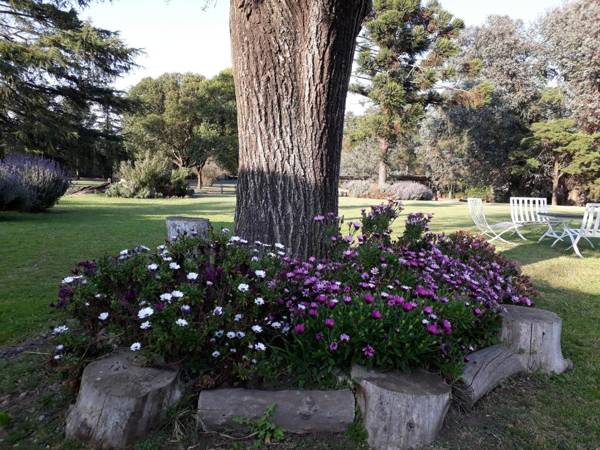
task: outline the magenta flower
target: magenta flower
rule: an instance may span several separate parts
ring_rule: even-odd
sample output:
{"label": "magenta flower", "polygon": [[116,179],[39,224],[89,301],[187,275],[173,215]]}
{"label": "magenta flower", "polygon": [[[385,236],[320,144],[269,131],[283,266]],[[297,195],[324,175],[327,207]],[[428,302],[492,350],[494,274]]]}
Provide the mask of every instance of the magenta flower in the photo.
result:
{"label": "magenta flower", "polygon": [[324,338],[324,334],[321,332],[319,332],[315,334],[315,339],[318,341],[320,341]]}
{"label": "magenta flower", "polygon": [[294,331],[296,334],[300,334],[304,333],[305,329],[305,328],[304,324],[296,324],[294,327]]}
{"label": "magenta flower", "polygon": [[439,334],[440,331],[436,323],[429,323],[426,328],[428,333],[435,335]]}
{"label": "magenta flower", "polygon": [[444,331],[447,335],[450,335],[452,333],[452,329],[451,322],[445,319],[443,320],[442,321],[442,327]]}
{"label": "magenta flower", "polygon": [[416,307],[416,304],[413,302],[403,303],[402,307],[404,311],[408,312],[412,310]]}
{"label": "magenta flower", "polygon": [[344,295],[343,297],[343,301],[347,304],[351,303],[352,301],[352,297],[348,295]]}
{"label": "magenta flower", "polygon": [[334,319],[330,318],[326,318],[328,319],[325,319],[324,323],[327,328],[333,328],[335,324],[335,323]]}
{"label": "magenta flower", "polygon": [[317,222],[321,222],[325,220],[325,216],[321,215],[317,215],[314,217],[314,221]]}
{"label": "magenta flower", "polygon": [[350,338],[349,334],[343,333],[340,336],[340,341],[343,342],[349,342]]}
{"label": "magenta flower", "polygon": [[370,293],[366,293],[363,298],[365,302],[365,303],[369,304],[373,303],[374,299],[374,296]]}
{"label": "magenta flower", "polygon": [[373,312],[372,310],[371,316],[376,319],[381,319],[382,315],[380,311],[378,310],[374,310]]}
{"label": "magenta flower", "polygon": [[482,315],[482,311],[481,309],[476,307],[476,308],[473,309],[473,311],[474,315],[478,317]]}
{"label": "magenta flower", "polygon": [[433,308],[430,306],[426,306],[423,308],[423,312],[428,315],[433,313]]}
{"label": "magenta flower", "polygon": [[365,357],[369,359],[373,358],[375,354],[375,349],[370,345],[365,345],[367,346],[363,347],[362,351]]}
{"label": "magenta flower", "polygon": [[338,345],[337,342],[334,341],[329,344],[329,349],[332,351],[336,351],[338,349]]}

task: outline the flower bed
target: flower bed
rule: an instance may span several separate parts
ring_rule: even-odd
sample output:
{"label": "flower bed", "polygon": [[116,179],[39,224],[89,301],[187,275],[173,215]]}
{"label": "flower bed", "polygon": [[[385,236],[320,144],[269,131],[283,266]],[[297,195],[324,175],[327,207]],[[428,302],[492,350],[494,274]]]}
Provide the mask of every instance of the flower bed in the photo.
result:
{"label": "flower bed", "polygon": [[[120,256],[79,263],[62,282],[56,306],[66,309],[80,323],[83,333],[69,333],[57,327],[61,347],[56,359],[70,360],[83,347],[89,358],[121,345],[146,354],[157,363],[174,365],[199,378],[201,387],[224,385],[292,385],[335,386],[345,379],[353,363],[377,368],[405,370],[418,367],[440,372],[451,380],[460,374],[465,354],[496,342],[502,302],[531,306],[532,287],[516,266],[497,254],[490,245],[476,237],[463,233],[448,236],[427,233],[430,216],[409,214],[404,235],[393,240],[389,227],[402,210],[396,202],[363,211],[362,220],[345,225],[333,214],[315,217],[329,232],[329,252],[325,259],[310,258],[304,261],[287,256],[281,244],[250,243],[223,230],[213,232],[210,239],[184,238],[152,251],[144,247],[122,251]],[[348,234],[339,233],[348,226]]]}

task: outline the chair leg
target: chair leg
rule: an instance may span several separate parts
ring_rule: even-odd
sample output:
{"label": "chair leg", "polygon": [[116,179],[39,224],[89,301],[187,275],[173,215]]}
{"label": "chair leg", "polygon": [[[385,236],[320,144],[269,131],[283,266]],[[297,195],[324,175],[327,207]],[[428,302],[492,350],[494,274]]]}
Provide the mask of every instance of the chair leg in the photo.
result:
{"label": "chair leg", "polygon": [[522,240],[526,240],[528,239],[524,237],[519,230],[519,227],[516,225],[514,225],[514,233],[516,233]]}
{"label": "chair leg", "polygon": [[587,237],[583,236],[584,239],[590,244],[591,248],[595,248],[593,244]]}
{"label": "chair leg", "polygon": [[574,250],[578,257],[583,258],[583,257],[579,250],[577,245],[580,240],[581,236],[580,235],[576,235],[578,236],[573,240],[572,246]]}

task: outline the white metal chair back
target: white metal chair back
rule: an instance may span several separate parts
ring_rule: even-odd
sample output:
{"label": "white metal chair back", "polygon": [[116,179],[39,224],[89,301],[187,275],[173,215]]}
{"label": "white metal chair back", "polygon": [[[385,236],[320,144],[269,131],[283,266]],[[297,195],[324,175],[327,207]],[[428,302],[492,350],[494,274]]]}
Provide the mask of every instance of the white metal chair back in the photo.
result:
{"label": "white metal chair back", "polygon": [[541,212],[546,212],[548,211],[546,198],[525,197],[510,197],[510,210],[513,223],[518,224],[523,224],[546,223],[548,219],[538,214]]}
{"label": "white metal chair back", "polygon": [[579,235],[583,237],[587,237],[600,238],[600,203],[586,203],[585,211],[581,226],[579,231]]}
{"label": "white metal chair back", "polygon": [[488,223],[485,216],[482,199],[478,198],[468,198],[467,200],[468,202],[469,212],[472,219],[477,228],[481,231],[487,231],[489,227]]}

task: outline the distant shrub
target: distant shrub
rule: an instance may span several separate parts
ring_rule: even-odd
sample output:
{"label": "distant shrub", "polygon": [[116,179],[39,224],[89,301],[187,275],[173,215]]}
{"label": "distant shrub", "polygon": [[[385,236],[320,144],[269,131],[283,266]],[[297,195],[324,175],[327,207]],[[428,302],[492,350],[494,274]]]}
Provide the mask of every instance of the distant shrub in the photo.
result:
{"label": "distant shrub", "polygon": [[40,156],[23,155],[13,154],[5,157],[0,163],[0,209],[6,209],[33,212],[41,212],[55,205],[58,200],[66,191],[69,185],[69,180],[66,173],[57,162]]}
{"label": "distant shrub", "polygon": [[203,186],[211,186],[216,181],[218,177],[226,175],[227,171],[222,168],[213,160],[209,160],[205,165],[202,170],[202,182]]}
{"label": "distant shrub", "polygon": [[372,182],[368,180],[352,180],[347,182],[342,185],[343,188],[348,190],[349,196],[354,197],[368,197],[372,187]]}
{"label": "distant shrub", "polygon": [[472,186],[466,188],[464,193],[467,198],[480,198],[486,201],[490,202],[494,201],[492,193],[492,189],[488,186]]}
{"label": "distant shrub", "polygon": [[132,162],[122,162],[117,173],[119,181],[113,184],[107,191],[107,195],[116,197],[137,198],[157,198],[167,196],[183,196],[188,194],[188,190],[186,178],[188,174],[187,169],[178,169],[172,170],[167,160],[159,154],[151,154],[147,153],[145,156]]}
{"label": "distant shrub", "polygon": [[426,186],[420,183],[411,181],[401,181],[388,185],[384,188],[383,192],[389,196],[399,200],[430,200],[434,197],[432,191]]}

